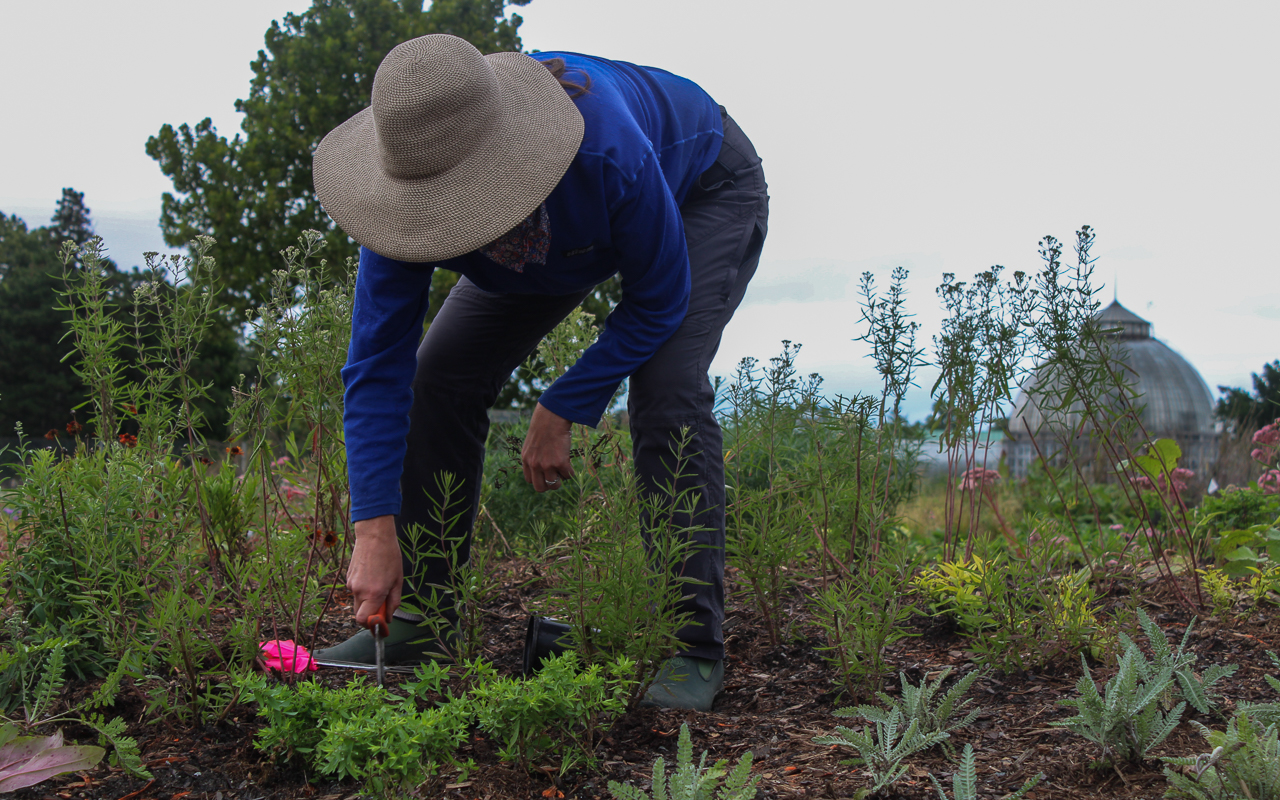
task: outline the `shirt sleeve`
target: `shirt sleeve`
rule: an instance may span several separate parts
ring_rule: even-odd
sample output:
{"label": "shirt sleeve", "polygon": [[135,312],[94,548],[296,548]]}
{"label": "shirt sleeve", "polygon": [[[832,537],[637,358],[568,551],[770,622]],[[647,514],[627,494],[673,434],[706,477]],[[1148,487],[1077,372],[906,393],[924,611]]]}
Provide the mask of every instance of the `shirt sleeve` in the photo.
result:
{"label": "shirt sleeve", "polygon": [[399,513],[401,504],[400,480],[406,448],[417,350],[428,306],[433,267],[427,264],[411,264],[386,258],[361,246],[355,292],[348,360],[342,371],[344,386],[344,427],[351,497],[352,521]]}
{"label": "shirt sleeve", "polygon": [[631,181],[619,180],[616,202],[609,204],[612,246],[619,258],[623,297],[608,317],[599,339],[583,353],[579,360],[541,396],[539,403],[567,420],[595,427],[621,382],[640,368],[676,331],[687,313],[690,291],[690,267],[682,217],[655,155],[650,148],[641,168]]}

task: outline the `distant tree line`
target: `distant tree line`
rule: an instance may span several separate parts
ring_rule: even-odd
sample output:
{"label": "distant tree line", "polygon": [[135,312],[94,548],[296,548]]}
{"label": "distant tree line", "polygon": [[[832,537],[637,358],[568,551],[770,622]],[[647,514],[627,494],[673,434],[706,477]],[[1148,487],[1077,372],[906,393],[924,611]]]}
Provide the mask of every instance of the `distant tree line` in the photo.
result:
{"label": "distant tree line", "polygon": [[[30,228],[22,218],[0,212],[0,343],[0,438],[14,435],[15,424],[21,422],[26,435],[37,438],[53,428],[62,431],[76,416],[78,407],[86,400],[83,386],[74,373],[67,324],[70,312],[64,308],[62,294],[68,279],[74,280],[79,263],[63,264],[59,255],[64,241],[83,246],[94,234],[90,211],[81,192],[65,187],[48,226]],[[204,342],[192,377],[213,386],[210,399],[201,404],[209,426],[205,433],[221,439],[225,434],[226,412],[233,383],[246,366],[245,351],[231,314],[218,319]],[[137,268],[123,270],[108,258],[110,302],[129,332],[124,355],[128,362],[130,350],[151,345],[154,338],[145,319],[135,328],[132,297],[134,291],[149,274]]]}
{"label": "distant tree line", "polygon": [[1280,418],[1280,359],[1263,365],[1261,373],[1252,374],[1253,393],[1241,388],[1222,386],[1217,387],[1224,396],[1217,401],[1216,412],[1220,418],[1234,425],[1238,432],[1253,431]]}

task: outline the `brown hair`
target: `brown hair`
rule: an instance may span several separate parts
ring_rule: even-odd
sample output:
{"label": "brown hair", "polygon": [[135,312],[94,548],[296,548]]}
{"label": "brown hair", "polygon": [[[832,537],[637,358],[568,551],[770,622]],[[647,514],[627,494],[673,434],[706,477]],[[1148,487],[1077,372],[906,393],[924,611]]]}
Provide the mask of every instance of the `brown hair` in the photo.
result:
{"label": "brown hair", "polygon": [[554,58],[542,63],[552,75],[569,94],[570,98],[576,98],[589,93],[592,82],[590,75],[580,69],[576,71],[583,79],[585,83],[577,83],[564,77],[567,71],[566,62],[561,58]]}

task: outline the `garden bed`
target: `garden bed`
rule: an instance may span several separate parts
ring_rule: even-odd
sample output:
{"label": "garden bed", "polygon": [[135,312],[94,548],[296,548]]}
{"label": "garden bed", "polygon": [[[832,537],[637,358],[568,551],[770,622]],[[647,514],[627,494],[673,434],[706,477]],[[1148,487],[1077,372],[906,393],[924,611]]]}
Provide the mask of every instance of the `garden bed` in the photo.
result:
{"label": "garden bed", "polygon": [[[458,753],[461,760],[474,759],[477,768],[465,777],[449,772],[423,785],[421,796],[451,798],[605,798],[610,779],[647,787],[653,761],[659,754],[672,761],[680,723],[688,723],[696,752],[734,761],[750,750],[762,798],[846,798],[867,784],[857,770],[839,763],[851,754],[815,744],[813,738],[831,732],[838,721],[832,709],[845,704],[819,649],[822,641],[807,619],[801,583],[787,611],[792,622],[790,643],[773,649],[743,591],[734,591],[732,568],[725,644],[728,652],[725,687],[710,714],[639,709],[622,716],[598,749],[599,769],[558,775],[554,763],[529,773],[497,759],[496,748],[478,734]],[[252,746],[259,725],[253,706],[235,705],[220,724],[194,729],[147,714],[144,694],[126,687],[114,710],[126,718],[155,780],[135,779],[105,764],[87,773],[62,776],[16,794],[17,798],[117,798],[171,800],[256,800],[261,797],[336,800],[357,796],[361,788],[356,781],[336,782],[306,773],[296,762],[278,766]],[[952,734],[957,749],[970,742],[978,759],[979,797],[1001,798],[1041,771],[1047,776],[1030,798],[1161,798],[1167,785],[1158,760],[1117,770],[1090,766],[1099,754],[1095,745],[1051,723],[1071,714],[1056,701],[1074,695],[1081,665],[1068,660],[1037,672],[1008,675],[990,673],[978,680],[970,694],[983,712],[973,724]],[[1202,667],[1220,663],[1240,664],[1240,670],[1220,684],[1225,713],[1242,700],[1275,700],[1262,678],[1270,665],[1265,651],[1280,649],[1280,617],[1270,608],[1224,625],[1214,618],[1197,623],[1190,644]],[[486,614],[484,654],[504,674],[517,674],[530,600],[541,591],[532,564],[514,558],[494,566],[501,587]],[[973,668],[963,639],[934,618],[920,617],[913,625],[914,636],[891,646],[887,661],[915,683],[951,665],[959,675]],[[1133,579],[1106,598],[1106,612],[1131,621],[1130,605],[1139,602],[1172,639],[1179,640],[1191,617],[1161,583]],[[955,768],[940,747],[909,759],[910,772],[882,797],[936,798],[928,773],[945,779]],[[1184,722],[1156,751],[1157,756],[1202,753],[1204,741]],[[340,641],[356,629],[345,606],[327,616],[320,633],[321,644]],[[315,679],[335,687],[345,684],[350,674],[326,668]],[[90,740],[92,732],[72,727],[68,738]],[[1223,722],[1191,714],[1187,717],[1219,728]],[[1101,683],[1112,671],[1100,668],[1094,675]],[[392,690],[403,677],[388,676]],[[896,695],[896,678],[884,690]]]}

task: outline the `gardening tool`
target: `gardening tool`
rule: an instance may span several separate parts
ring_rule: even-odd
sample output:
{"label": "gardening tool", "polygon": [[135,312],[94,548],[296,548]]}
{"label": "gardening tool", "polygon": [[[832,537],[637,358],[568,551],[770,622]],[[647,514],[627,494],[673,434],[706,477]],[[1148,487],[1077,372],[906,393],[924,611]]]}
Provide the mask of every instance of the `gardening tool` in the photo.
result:
{"label": "gardening tool", "polygon": [[386,672],[385,659],[385,639],[389,633],[387,607],[387,603],[385,600],[378,611],[367,618],[366,625],[373,635],[375,644],[377,681],[380,688],[385,688],[385,676]]}

